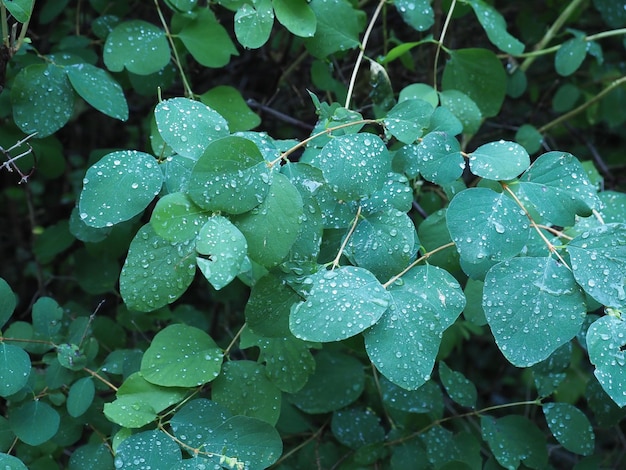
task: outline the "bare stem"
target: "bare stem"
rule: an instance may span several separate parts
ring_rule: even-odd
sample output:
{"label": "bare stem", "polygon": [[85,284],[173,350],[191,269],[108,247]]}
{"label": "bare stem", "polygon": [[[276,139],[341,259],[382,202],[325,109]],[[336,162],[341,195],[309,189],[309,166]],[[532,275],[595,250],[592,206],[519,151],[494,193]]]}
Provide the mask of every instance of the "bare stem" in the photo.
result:
{"label": "bare stem", "polygon": [[418,258],[398,274],[394,276],[382,285],[385,289],[391,285],[405,274],[411,269],[421,262],[427,260],[431,256],[436,253],[445,249],[455,246],[455,242],[450,242],[429,252]]}
{"label": "bare stem", "polygon": [[437,46],[434,62],[433,69],[433,87],[436,92],[438,88],[437,83],[437,69],[439,56],[440,54],[450,21],[456,5],[456,0],[452,0],[446,19],[444,23],[440,37],[438,41]]}
{"label": "bare stem", "polygon": [[361,206],[359,206],[352,225],[343,242],[335,259],[333,260],[331,269],[334,269],[339,266],[339,262],[342,255],[346,248],[347,244],[355,229],[360,217],[361,211]]}

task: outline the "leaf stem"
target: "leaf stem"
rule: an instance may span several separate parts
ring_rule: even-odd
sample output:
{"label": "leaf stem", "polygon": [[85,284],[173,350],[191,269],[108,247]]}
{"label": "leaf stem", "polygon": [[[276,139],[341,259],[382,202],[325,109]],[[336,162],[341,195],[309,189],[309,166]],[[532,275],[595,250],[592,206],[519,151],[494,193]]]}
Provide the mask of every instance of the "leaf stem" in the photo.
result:
{"label": "leaf stem", "polygon": [[409,271],[411,269],[421,262],[427,259],[434,254],[445,249],[455,246],[455,242],[449,242],[431,251],[426,253],[422,256],[418,258],[398,274],[394,276],[382,285],[385,289],[387,288]]}
{"label": "leaf stem", "polygon": [[244,323],[233,338],[230,343],[224,351],[223,355],[225,358],[229,354],[231,349],[233,348],[235,343],[237,342],[243,331],[246,327],[248,323]]}
{"label": "leaf stem", "polygon": [[444,23],[440,37],[437,43],[437,48],[436,50],[433,68],[433,87],[436,92],[438,90],[437,81],[437,70],[439,57],[447,31],[450,21],[456,5],[456,0],[452,0],[449,10]]}
{"label": "leaf stem", "polygon": [[103,377],[98,374],[97,372],[93,371],[86,367],[83,367],[82,371],[83,370],[106,385],[114,391],[116,392],[118,391],[118,387],[117,387]]}
{"label": "leaf stem", "polygon": [[339,266],[339,262],[342,255],[346,247],[348,242],[354,231],[359,220],[361,212],[361,207],[360,204],[358,208],[353,222],[348,232],[341,245],[338,253],[335,259],[333,260],[331,270],[333,270]]}
{"label": "leaf stem", "polygon": [[345,105],[345,109],[349,109],[350,102],[359,68],[363,58],[365,49],[374,25],[386,0],[380,0],[374,12],[365,32],[360,46],[360,50],[352,72],[351,78],[349,84]]}

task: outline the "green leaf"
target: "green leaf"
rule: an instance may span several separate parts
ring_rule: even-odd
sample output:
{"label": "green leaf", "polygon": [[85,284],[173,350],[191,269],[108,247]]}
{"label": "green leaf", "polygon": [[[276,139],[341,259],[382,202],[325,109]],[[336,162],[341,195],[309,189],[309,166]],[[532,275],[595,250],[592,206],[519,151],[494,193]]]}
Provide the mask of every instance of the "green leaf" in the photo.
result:
{"label": "green leaf", "polygon": [[358,449],[364,446],[375,443],[383,442],[385,435],[385,431],[380,423],[380,419],[372,410],[349,409],[334,411],[331,422],[331,429],[336,439],[342,444],[352,449]]}
{"label": "green leaf", "polygon": [[503,51],[513,55],[518,55],[523,53],[525,45],[506,31],[507,25],[506,21],[502,15],[491,5],[482,0],[467,0],[472,8],[478,20],[485,31],[491,43]]}
{"label": "green leaf", "polygon": [[596,320],[588,329],[586,339],[590,362],[596,367],[594,374],[604,390],[618,406],[622,407],[626,406],[626,353],[625,349],[626,341],[626,321],[614,316],[606,315]]}
{"label": "green leaf", "polygon": [[469,155],[469,163],[471,171],[477,176],[492,180],[510,180],[515,178],[530,167],[530,159],[528,154],[522,146],[514,142],[501,141],[487,143],[479,147]]}
{"label": "green leaf", "polygon": [[434,11],[429,0],[394,0],[393,4],[403,20],[417,31],[427,31],[434,23]]}
{"label": "green leaf", "polygon": [[493,52],[487,49],[475,48],[457,50],[449,52],[451,57],[445,67],[442,79],[442,90],[458,90],[470,97],[478,106],[484,117],[494,117],[499,113],[506,94],[506,74],[501,62]]}
{"label": "green leaf", "polygon": [[223,366],[221,374],[212,382],[212,400],[224,406],[233,414],[253,417],[264,421],[273,426],[278,420],[280,414],[281,392],[265,375],[265,366],[252,361],[241,360],[228,362]]}
{"label": "green leaf", "polygon": [[487,188],[469,188],[457,194],[451,201],[446,213],[447,226],[451,236],[462,259],[470,263],[483,262],[487,261],[492,264],[511,258],[521,252],[528,239],[529,227],[527,218],[515,202],[504,193],[499,193]]}
{"label": "green leaf", "polygon": [[209,211],[223,211],[233,214],[241,214],[251,210],[263,202],[270,189],[271,177],[270,171],[258,147],[250,140],[240,137],[231,136],[213,141],[196,163],[192,171],[188,194],[197,205]]}
{"label": "green leaf", "polygon": [[203,154],[212,141],[229,135],[228,123],[218,112],[208,107],[203,103],[186,98],[174,98],[162,101],[155,107],[155,117],[158,131],[166,143],[182,156],[197,159]]}
{"label": "green leaf", "polygon": [[441,105],[449,110],[463,124],[463,133],[472,135],[476,133],[482,124],[483,117],[479,107],[474,101],[463,92],[456,90],[446,90],[439,93]]}
{"label": "green leaf", "polygon": [[232,416],[228,409],[218,403],[203,398],[190,400],[176,412],[170,421],[171,428],[174,434],[183,442],[187,445],[198,448],[202,447],[204,443],[214,439],[213,433],[215,429]]}
{"label": "green leaf", "polygon": [[453,438],[452,432],[440,426],[434,426],[420,437],[427,451],[427,455],[428,461],[432,464],[433,468],[440,468],[451,460],[456,461],[460,460],[460,451]]}
{"label": "green leaf", "polygon": [[370,195],[383,186],[386,176],[391,169],[390,160],[390,155],[384,143],[378,136],[366,133],[350,134],[336,137],[331,140],[322,148],[321,152],[312,159],[311,164],[322,170],[324,176],[333,194],[339,199],[346,201],[357,200]]}
{"label": "green leaf", "polygon": [[593,0],[594,7],[599,11],[605,23],[612,28],[621,28],[626,26],[626,11],[620,3],[616,3],[612,0]]}
{"label": "green leaf", "polygon": [[300,233],[303,214],[303,203],[299,192],[286,176],[280,173],[273,173],[269,193],[262,202],[250,212],[233,218],[233,223],[244,235],[248,243],[248,256],[254,261],[265,267],[272,267],[280,263],[287,255]]}
{"label": "green leaf", "polygon": [[415,166],[421,175],[427,180],[437,184],[444,185],[452,182],[461,177],[466,165],[457,139],[444,132],[429,132],[415,148],[413,160]]}
{"label": "green leaf", "polygon": [[89,408],[93,402],[95,394],[95,387],[92,377],[84,377],[73,383],[69,390],[66,405],[68,414],[73,417],[78,417],[84,414]]}
{"label": "green leaf", "polygon": [[32,320],[33,328],[38,337],[47,340],[55,341],[58,334],[62,326],[63,310],[54,299],[47,297],[40,297],[35,303],[32,308]]}
{"label": "green leaf", "polygon": [[22,389],[26,384],[30,375],[31,369],[31,363],[29,355],[23,349],[13,345],[2,342],[0,344],[0,396],[7,397],[16,393]]}
{"label": "green leaf", "polygon": [[174,8],[180,12],[187,13],[185,12],[190,12],[197,6],[198,0],[166,0],[166,2],[169,6]]}
{"label": "green leaf", "polygon": [[128,118],[128,106],[121,86],[107,72],[88,63],[81,63],[66,67],[66,72],[70,82],[77,93],[88,103],[102,113],[125,122]]}
{"label": "green leaf", "polygon": [[193,19],[186,23],[178,33],[179,38],[192,56],[199,63],[204,66],[214,68],[220,68],[228,64],[231,56],[239,54],[229,35],[225,28],[220,24],[211,10],[203,7]]}
{"label": "green leaf", "polygon": [[57,359],[61,366],[67,369],[75,371],[80,370],[87,365],[87,358],[84,352],[76,344],[68,343],[57,345]]}
{"label": "green leaf", "polygon": [[388,112],[383,121],[386,131],[403,143],[410,144],[414,142],[423,135],[424,130],[428,128],[430,122],[430,118],[434,111],[432,106],[427,102],[420,99],[407,99],[398,103]]}
{"label": "green leaf", "polygon": [[144,354],[141,364],[141,373],[146,380],[154,384],[169,387],[173,386],[182,387],[194,387],[210,382],[219,375],[223,357],[223,353],[210,336],[197,328],[181,324],[175,324],[167,327],[159,332],[154,338],[150,346]]}
{"label": "green leaf", "polygon": [[573,273],[576,280],[585,291],[601,304],[618,309],[626,309],[626,224],[620,223],[613,223],[596,227],[582,233],[567,245],[567,251],[571,259]]}
{"label": "green leaf", "polygon": [[109,448],[103,443],[90,443],[82,446],[73,451],[69,459],[68,470],[81,470],[87,468],[94,470],[108,470],[114,467],[113,458]]}
{"label": "green leaf", "polygon": [[253,332],[266,338],[276,338],[290,335],[289,324],[289,313],[292,306],[301,298],[293,289],[270,273],[258,280],[252,288],[245,310],[246,323]]}
{"label": "green leaf", "polygon": [[309,291],[304,294],[305,300],[293,306],[289,321],[290,329],[296,337],[304,340],[324,342],[337,341],[351,337],[374,325],[388,308],[391,301],[390,295],[372,273],[363,268],[348,266],[344,266],[331,270],[323,269],[304,280],[304,284]]}
{"label": "green leaf", "polygon": [[599,203],[594,186],[590,183],[585,171],[579,161],[572,155],[568,153],[553,151],[544,154],[537,158],[530,167],[519,179],[519,184],[512,184],[511,188],[516,192],[524,204],[530,203],[531,208],[535,210],[542,220],[564,227],[573,225],[576,214],[585,217],[591,215],[593,209],[597,207]]}
{"label": "green leaf", "polygon": [[0,278],[0,328],[2,328],[10,318],[14,311],[17,304],[17,299],[16,295],[13,291],[8,283],[2,278]]}
{"label": "green leaf", "polygon": [[157,414],[174,404],[179,402],[185,397],[187,390],[181,387],[162,387],[149,382],[137,371],[128,377],[116,392],[116,398],[113,402],[104,404],[104,414],[111,421],[121,426],[134,429],[142,427],[156,420]]}
{"label": "green leaf", "polygon": [[142,20],[129,20],[115,26],[106,39],[103,52],[104,63],[111,72],[120,72],[125,68],[130,72],[140,75],[147,75],[157,72],[165,67],[170,61],[170,47],[164,31],[155,25]]}
{"label": "green leaf", "polygon": [[328,413],[345,407],[356,401],[364,390],[365,378],[362,364],[355,358],[339,352],[320,351],[315,357],[315,371],[306,384],[301,390],[289,397],[293,404],[308,414]]}
{"label": "green leaf", "polygon": [[577,454],[584,455],[590,455],[594,452],[595,440],[595,436],[592,427],[587,418],[579,409],[568,403],[545,403],[542,407],[548,426],[556,440],[566,449]]}
{"label": "green leaf", "polygon": [[165,196],[159,199],[151,215],[150,223],[156,234],[166,240],[177,243],[182,242],[196,238],[200,230],[209,219],[210,215],[191,202],[185,194],[180,192],[165,195]]}
{"label": "green leaf", "polygon": [[15,124],[26,134],[37,133],[37,138],[42,138],[51,135],[66,124],[74,112],[74,93],[64,70],[51,64],[33,64],[21,69],[14,78],[10,96]]}
{"label": "green leaf", "polygon": [[202,273],[215,289],[219,290],[229,284],[240,272],[247,253],[247,242],[244,236],[227,218],[220,216],[212,216],[201,229],[196,240],[196,250],[199,254],[196,261]]}
{"label": "green leaf", "polygon": [[28,401],[17,407],[10,410],[8,418],[11,429],[18,439],[31,446],[37,446],[46,442],[52,438],[59,431],[60,420],[60,416],[58,412],[48,404],[38,399],[36,400]]}
{"label": "green leaf", "polygon": [[477,397],[477,391],[475,385],[470,381],[461,373],[450,369],[442,360],[439,364],[439,372],[440,378],[449,396],[457,403],[463,406],[475,409]]}
{"label": "green leaf", "polygon": [[296,36],[305,37],[312,37],[315,33],[317,26],[317,19],[314,12],[308,4],[306,0],[271,0],[277,20],[289,31]]}
{"label": "green leaf", "polygon": [[373,273],[378,279],[385,281],[406,268],[411,257],[414,253],[414,245],[418,243],[416,230],[411,219],[406,213],[391,208],[383,212],[377,212],[361,218],[351,237],[345,253],[355,265],[366,269]]}
{"label": "green leaf", "polygon": [[546,359],[558,348],[569,341],[578,333],[586,314],[585,298],[570,270],[550,257],[540,258],[514,258],[500,263],[489,270],[485,279],[483,301],[483,308],[497,345],[509,362],[518,367],[527,367]]}
{"label": "green leaf", "polygon": [[229,86],[224,85],[215,87],[201,95],[199,98],[203,103],[216,111],[226,119],[229,128],[231,132],[246,131],[257,127],[261,122],[261,118],[248,107],[241,94],[236,88]]}
{"label": "green leaf", "polygon": [[577,36],[563,43],[556,53],[555,58],[555,68],[558,74],[562,76],[568,76],[574,73],[580,66],[586,57],[588,44],[584,37],[585,36]]}
{"label": "green leaf", "polygon": [[174,301],[184,293],[193,280],[196,269],[196,260],[194,254],[194,244],[190,242],[172,243],[158,236],[148,223],[138,231],[130,245],[127,257],[120,275],[120,292],[128,309],[144,312],[155,310]]}
{"label": "green leaf", "polygon": [[160,191],[163,183],[163,176],[157,162],[153,156],[142,152],[131,150],[111,152],[88,169],[83,181],[83,187],[79,202],[79,217],[89,226],[97,228],[108,227],[131,218],[142,212]]}
{"label": "green leaf", "polygon": [[415,390],[429,380],[440,344],[443,332],[455,321],[465,306],[465,298],[459,284],[447,271],[430,265],[413,268],[389,288],[391,299],[388,309],[377,323],[364,333],[366,351],[372,362],[382,374],[394,383],[408,390]]}
{"label": "green leaf", "polygon": [[526,467],[537,469],[544,468],[548,465],[548,456],[545,439],[542,433],[531,421],[524,417],[515,415],[511,415],[498,419],[485,415],[481,419],[482,437],[486,441],[499,464],[506,468],[517,469],[522,462]]}
{"label": "green leaf", "polygon": [[148,468],[158,468],[169,469],[180,468],[182,464],[182,454],[179,445],[169,436],[162,431],[158,430],[151,430],[134,434],[122,441],[118,446],[114,461],[115,468],[129,470],[144,470]]}
{"label": "green leaf", "polygon": [[523,124],[517,131],[515,135],[515,139],[518,143],[524,147],[527,152],[531,154],[536,152],[540,150],[543,141],[543,137],[541,133],[533,126],[528,124]]}
{"label": "green leaf", "polygon": [[322,59],[336,52],[355,48],[359,46],[359,36],[364,27],[362,11],[354,9],[352,5],[346,0],[334,0],[330,1],[320,0],[312,0],[309,4],[317,19],[317,27],[313,37],[305,39],[305,44],[309,52],[316,57]]}
{"label": "green leaf", "polygon": [[25,464],[18,458],[8,454],[0,453],[0,465],[7,470],[28,470]]}
{"label": "green leaf", "polygon": [[587,384],[587,388],[585,392],[585,397],[590,409],[593,413],[594,418],[597,425],[603,428],[608,428],[616,425],[626,417],[626,407],[620,407],[605,391],[600,383],[596,380],[590,379]]}
{"label": "green leaf", "polygon": [[382,376],[380,380],[382,399],[385,405],[393,409],[404,411],[408,413],[425,414],[427,413],[433,416],[442,416],[444,407],[444,398],[440,387],[431,379],[415,390],[408,390],[397,385]]}
{"label": "green leaf", "polygon": [[255,0],[253,4],[245,3],[236,10],[234,20],[234,26],[235,34],[240,44],[247,48],[255,49],[260,47],[266,43],[269,38],[272,28],[274,20],[274,13],[271,0]]}
{"label": "green leaf", "polygon": [[23,23],[28,23],[31,17],[35,0],[6,0],[1,3],[6,9],[18,22]]}

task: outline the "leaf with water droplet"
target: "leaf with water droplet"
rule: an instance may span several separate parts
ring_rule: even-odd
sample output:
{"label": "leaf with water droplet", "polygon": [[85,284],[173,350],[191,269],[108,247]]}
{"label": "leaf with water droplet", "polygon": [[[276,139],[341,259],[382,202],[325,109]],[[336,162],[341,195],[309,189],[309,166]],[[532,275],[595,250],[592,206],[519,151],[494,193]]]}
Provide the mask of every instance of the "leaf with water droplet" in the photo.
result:
{"label": "leaf with water droplet", "polygon": [[215,212],[222,211],[232,214],[241,214],[251,210],[263,202],[269,191],[272,178],[271,172],[258,147],[251,141],[241,137],[230,136],[213,141],[198,160],[192,171],[189,185],[188,194],[195,203],[204,209]]}
{"label": "leaf with water droplet", "polygon": [[434,110],[430,104],[420,99],[407,99],[395,105],[386,115],[383,121],[386,131],[400,141],[406,144],[410,144],[414,142],[423,135],[424,130],[427,129],[430,123],[430,118]]}
{"label": "leaf with water droplet", "polygon": [[495,9],[494,7],[483,0],[469,0],[468,3],[472,8],[478,20],[485,31],[491,43],[503,51],[513,55],[518,55],[523,53],[525,47],[523,43],[507,32],[507,22],[500,12]]}
{"label": "leaf with water droplet", "polygon": [[256,362],[247,360],[225,362],[221,373],[212,383],[212,400],[224,406],[233,414],[253,417],[264,421],[274,426],[279,418],[281,406],[281,392],[267,377],[265,373],[265,366]]}
{"label": "leaf with water droplet", "polygon": [[249,212],[233,218],[233,223],[244,235],[248,243],[248,256],[254,261],[266,267],[271,267],[276,265],[286,257],[301,231],[302,217],[304,213],[302,199],[298,191],[285,175],[276,172],[272,177],[272,182],[267,195],[260,205]]}
{"label": "leaf with water droplet", "polygon": [[305,296],[305,300],[293,306],[288,323],[293,334],[300,339],[323,342],[337,341],[351,337],[374,325],[388,308],[391,301],[390,295],[371,272],[360,267],[345,266],[330,270],[322,269],[308,278],[309,289]]}
{"label": "leaf with water droplet", "polygon": [[380,423],[380,418],[372,411],[368,409],[364,410],[353,408],[334,411],[331,422],[331,430],[336,439],[342,444],[353,449],[358,449],[367,445],[382,442],[385,437],[385,431]]}
{"label": "leaf with water droplet", "polygon": [[317,23],[317,19],[313,11],[306,0],[273,0],[272,3],[277,20],[289,31],[296,36],[305,37],[312,37],[316,31]]}
{"label": "leaf with water droplet", "polygon": [[176,242],[182,242],[195,238],[204,224],[209,220],[209,214],[197,206],[183,193],[178,192],[165,195],[159,199],[153,211],[150,219],[150,223],[152,227],[159,236],[169,241]]}
{"label": "leaf with water droplet", "polygon": [[583,34],[577,36],[564,42],[556,52],[554,61],[555,65],[555,69],[560,76],[568,76],[576,72],[583,62],[587,54],[587,50],[588,44]]}
{"label": "leaf with water droplet", "polygon": [[626,321],[611,315],[605,315],[594,322],[587,331],[586,339],[590,362],[595,366],[594,374],[604,390],[620,408],[626,406]]}
{"label": "leaf with water droplet", "polygon": [[458,90],[446,90],[439,93],[441,105],[449,110],[462,124],[464,134],[476,134],[482,123],[483,117],[479,107],[471,98],[464,93]]}
{"label": "leaf with water droplet", "polygon": [[537,158],[516,184],[511,184],[511,188],[518,196],[525,205],[537,222],[546,221],[556,225],[568,227],[574,224],[576,214],[585,217],[591,215],[593,209],[599,206],[599,202],[595,187],[590,182],[585,171],[579,161],[569,153],[553,151],[544,154]]}
{"label": "leaf with water droplet", "polygon": [[450,369],[442,360],[439,364],[439,372],[440,378],[448,394],[454,401],[462,406],[473,408],[476,406],[477,392],[475,385],[461,373]]}
{"label": "leaf with water droplet", "polygon": [[606,306],[621,309],[626,309],[626,223],[612,223],[593,228],[584,232],[570,242],[567,246],[567,251],[571,259],[573,273],[577,281],[584,290],[597,301]]}
{"label": "leaf with water droplet", "polygon": [[485,279],[483,295],[483,308],[497,345],[508,360],[517,367],[527,367],[546,359],[559,347],[568,342],[578,333],[586,314],[586,307],[584,295],[569,269],[550,257],[526,257],[512,259],[499,263],[489,270]]}
{"label": "leaf with water droplet", "polygon": [[30,356],[20,347],[2,342],[0,345],[0,396],[7,397],[20,391],[26,384],[30,376],[31,366]]}
{"label": "leaf with water droplet", "polygon": [[366,350],[371,360],[380,372],[392,382],[408,390],[415,390],[429,380],[440,344],[443,332],[455,321],[465,306],[465,298],[459,284],[447,271],[430,265],[414,267],[401,278],[402,282],[391,285],[388,292],[391,296],[389,307],[376,324],[364,333]]}
{"label": "leaf with water droplet", "polygon": [[247,325],[253,332],[266,338],[283,337],[290,335],[289,324],[289,313],[292,305],[301,299],[295,291],[272,274],[268,274],[260,279],[252,286],[251,293],[245,308],[245,314]]}
{"label": "leaf with water droplet", "polygon": [[89,226],[97,228],[107,227],[130,219],[143,211],[160,191],[163,183],[163,175],[156,160],[153,156],[139,151],[127,150],[110,153],[89,168],[83,180],[83,188],[80,195],[79,206],[79,217]]}
{"label": "leaf with water droplet", "polygon": [[15,124],[26,134],[37,133],[37,138],[42,138],[51,135],[66,124],[74,112],[74,93],[64,70],[52,64],[33,64],[21,69],[15,77],[11,89],[10,96]]}
{"label": "leaf with water droplet", "polygon": [[498,463],[505,468],[517,469],[522,462],[526,467],[538,469],[546,467],[549,461],[544,434],[528,419],[518,415],[511,415],[498,419],[488,415],[483,415],[481,421],[482,437],[487,443]]}
{"label": "leaf with water droplet", "polygon": [[444,396],[440,387],[435,381],[430,380],[415,390],[407,390],[388,380],[385,376],[380,376],[380,386],[382,398],[385,405],[393,409],[400,410],[408,413],[425,414],[435,417],[439,417],[443,416],[444,404]]}
{"label": "leaf with water droplet", "polygon": [[591,425],[584,413],[574,406],[568,403],[544,403],[542,407],[548,427],[557,441],[566,449],[580,455],[590,455],[594,452],[595,442],[595,436]]}
{"label": "leaf with water droplet", "polygon": [[363,11],[353,7],[351,3],[345,0],[338,0],[330,2],[325,0],[312,0],[309,4],[317,19],[317,26],[314,37],[303,40],[308,51],[317,58],[324,59],[335,52],[344,51],[358,47],[360,43],[359,36],[363,31],[365,23],[365,15]]}
{"label": "leaf with water droplet", "polygon": [[144,312],[152,311],[173,302],[183,294],[191,283],[195,275],[196,268],[195,245],[189,241],[180,243],[172,243],[158,236],[150,224],[146,224],[138,231],[130,245],[127,257],[120,275],[120,292],[128,309]]}
{"label": "leaf with water droplet", "polygon": [[122,441],[117,448],[114,463],[117,469],[139,470],[162,468],[181,468],[183,464],[181,448],[169,435],[162,431],[158,430],[151,430],[137,433],[131,435]]}
{"label": "leaf with water droplet", "polygon": [[274,20],[274,13],[271,0],[257,0],[252,4],[248,3],[244,3],[235,11],[234,24],[235,35],[240,44],[245,47],[255,49],[260,47],[268,41],[271,32]]}
{"label": "leaf with water droplet", "polygon": [[396,0],[393,4],[404,21],[413,28],[418,31],[427,31],[434,23],[434,11],[429,0]]}
{"label": "leaf with water droplet", "polygon": [[173,324],[160,331],[153,339],[142,359],[140,372],[148,382],[167,387],[195,387],[212,381],[220,374],[223,356],[223,352],[209,335],[200,329],[184,324]]}
{"label": "leaf with water droplet", "polygon": [[[69,460],[68,468],[89,468],[95,470],[101,470],[114,468],[114,460],[109,447],[103,443],[87,443],[76,448],[72,453]],[[16,468],[11,470],[20,470]]]}
{"label": "leaf with water droplet", "polygon": [[501,140],[496,142],[491,142],[480,146],[473,152],[469,154],[469,163],[472,173],[483,178],[493,180],[510,180],[515,178],[527,169],[530,165],[530,159],[528,154],[522,146],[514,142]]}
{"label": "leaf with water droplet", "polygon": [[196,250],[201,256],[197,256],[197,264],[204,276],[217,291],[231,282],[240,272],[247,253],[247,242],[244,236],[227,218],[220,216],[212,216],[202,227],[196,239]]}
{"label": "leaf with water droplet", "polygon": [[166,143],[182,156],[198,159],[205,151],[212,141],[229,135],[228,123],[219,113],[200,102],[185,98],[178,97],[162,101],[156,106],[154,113],[158,130]]}
{"label": "leaf with water droplet", "polygon": [[169,63],[171,51],[164,31],[153,24],[142,20],[130,20],[119,24],[113,28],[106,39],[103,52],[103,59],[106,66],[111,72],[120,72],[125,68],[130,72],[140,75],[148,75],[159,71]]}
{"label": "leaf with water droplet", "polygon": [[412,177],[419,172],[426,180],[442,185],[450,183],[460,178],[465,168],[465,161],[461,153],[460,146],[457,139],[443,132],[429,132],[418,145],[404,147],[397,152],[395,158],[404,158],[407,162],[408,176]]}
{"label": "leaf with water droplet", "polygon": [[121,86],[106,71],[87,63],[80,63],[66,67],[66,72],[71,84],[78,95],[82,97],[85,101],[102,113],[125,122],[128,118],[128,106]]}

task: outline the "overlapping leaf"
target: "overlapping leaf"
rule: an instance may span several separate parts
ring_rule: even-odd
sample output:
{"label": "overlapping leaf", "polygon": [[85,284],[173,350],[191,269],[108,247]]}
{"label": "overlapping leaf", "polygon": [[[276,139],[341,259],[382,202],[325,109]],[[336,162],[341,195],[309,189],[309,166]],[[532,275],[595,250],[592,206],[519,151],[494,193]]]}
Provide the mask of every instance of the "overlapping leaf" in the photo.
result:
{"label": "overlapping leaf", "polygon": [[274,20],[274,13],[271,0],[257,0],[252,3],[244,3],[235,11],[234,26],[235,34],[240,44],[245,47],[255,49],[261,47],[269,38],[272,28]]}
{"label": "overlapping leaf", "polygon": [[530,167],[530,158],[524,147],[514,142],[501,141],[487,143],[479,147],[469,155],[469,163],[471,171],[476,175],[491,180],[510,180],[515,178]]}
{"label": "overlapping leaf", "polygon": [[420,99],[407,99],[395,105],[387,114],[383,120],[386,130],[400,141],[407,144],[413,143],[423,134],[424,130],[428,128],[433,110],[432,106],[427,102]]}
{"label": "overlapping leaf", "polygon": [[200,230],[209,218],[209,214],[204,211],[193,203],[184,193],[177,192],[166,195],[159,199],[152,213],[150,223],[156,234],[169,241],[176,242],[181,242],[195,238]]}

